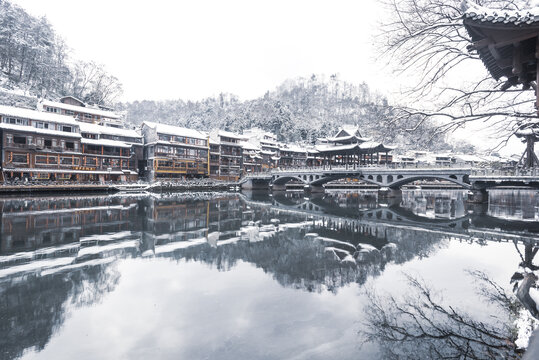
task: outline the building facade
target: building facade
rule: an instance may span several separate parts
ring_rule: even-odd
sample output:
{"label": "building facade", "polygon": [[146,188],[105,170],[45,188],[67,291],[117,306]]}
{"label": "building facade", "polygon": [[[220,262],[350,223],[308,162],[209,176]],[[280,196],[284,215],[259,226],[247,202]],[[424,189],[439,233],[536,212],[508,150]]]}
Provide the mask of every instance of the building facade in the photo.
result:
{"label": "building facade", "polygon": [[214,158],[212,159],[217,160],[217,144],[219,149],[218,156],[219,164],[218,173],[211,175],[215,178],[220,180],[235,181],[239,179],[242,175],[242,168],[243,148],[240,142],[245,139],[245,137],[228,131],[217,130],[210,133],[213,144]]}
{"label": "building facade", "polygon": [[144,175],[147,180],[151,181],[161,179],[180,179],[208,177],[210,172],[209,163],[210,157],[209,138],[208,134],[200,131],[174,126],[149,122],[144,122],[142,126],[142,134],[144,138],[144,154],[145,164]]}
{"label": "building facade", "polygon": [[13,181],[18,180],[22,181],[35,180],[93,182],[118,181],[136,181],[138,177],[137,154],[141,155],[142,137],[134,131],[121,129],[121,134],[130,136],[117,139],[128,139],[130,143],[106,138],[104,134],[113,131],[120,132],[118,129],[80,122],[69,116],[12,107],[0,106],[0,121],[2,164],[1,162],[2,180]]}

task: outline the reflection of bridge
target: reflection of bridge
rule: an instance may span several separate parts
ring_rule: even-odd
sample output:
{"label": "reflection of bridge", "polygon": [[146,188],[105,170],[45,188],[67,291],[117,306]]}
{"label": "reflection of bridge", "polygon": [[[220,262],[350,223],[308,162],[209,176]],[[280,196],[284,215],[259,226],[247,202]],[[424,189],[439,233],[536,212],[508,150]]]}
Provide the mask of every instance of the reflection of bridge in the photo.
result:
{"label": "reflection of bridge", "polygon": [[410,211],[397,206],[385,207],[379,207],[372,209],[359,210],[356,219],[341,213],[339,208],[328,208],[320,198],[306,199],[299,203],[294,204],[289,202],[285,204],[278,197],[274,197],[272,205],[256,202],[256,204],[270,206],[272,210],[279,212],[297,212],[317,218],[331,219],[338,226],[344,226],[356,229],[367,227],[378,233],[384,233],[384,229],[390,229],[412,230],[416,232],[423,232],[444,238],[452,238],[464,241],[477,241],[482,243],[486,241],[506,242],[508,241],[528,244],[533,243],[539,243],[539,237],[518,227],[509,229],[499,230],[504,228],[504,220],[491,219],[491,225],[481,221],[479,226],[474,226],[475,216],[466,215],[456,219],[436,218],[432,219],[419,216]]}
{"label": "reflection of bridge", "polygon": [[360,167],[350,166],[336,167],[321,167],[290,169],[275,169],[264,173],[247,175],[239,181],[244,189],[266,189],[271,187],[275,190],[285,190],[285,184],[292,181],[301,183],[314,192],[323,191],[322,185],[332,181],[348,178],[353,178],[382,187],[393,189],[398,189],[403,185],[419,180],[444,180],[458,185],[464,188],[483,189],[495,186],[511,185],[516,186],[534,186],[539,187],[539,176],[497,175],[484,175],[474,174],[474,170],[470,168],[446,167],[396,168],[388,166]]}

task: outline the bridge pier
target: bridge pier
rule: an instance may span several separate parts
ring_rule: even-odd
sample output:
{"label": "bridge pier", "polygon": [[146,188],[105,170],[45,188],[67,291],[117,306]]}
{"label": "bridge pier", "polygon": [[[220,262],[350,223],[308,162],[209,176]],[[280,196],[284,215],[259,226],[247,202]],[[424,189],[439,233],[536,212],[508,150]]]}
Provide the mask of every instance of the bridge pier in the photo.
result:
{"label": "bridge pier", "polygon": [[486,189],[473,189],[472,191],[471,189],[471,194],[468,198],[468,202],[477,203],[483,203],[488,202],[488,193]]}

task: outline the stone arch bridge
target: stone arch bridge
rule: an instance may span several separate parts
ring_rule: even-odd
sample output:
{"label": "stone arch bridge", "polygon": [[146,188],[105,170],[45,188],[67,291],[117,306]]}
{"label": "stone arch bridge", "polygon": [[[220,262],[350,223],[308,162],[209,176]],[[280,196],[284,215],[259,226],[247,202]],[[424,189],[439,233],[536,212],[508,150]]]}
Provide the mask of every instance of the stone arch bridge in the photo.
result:
{"label": "stone arch bridge", "polygon": [[402,168],[374,167],[353,167],[345,167],[298,169],[274,170],[267,173],[248,175],[239,180],[243,188],[248,189],[257,189],[272,188],[275,190],[284,190],[287,183],[292,182],[298,182],[303,184],[312,191],[323,191],[323,185],[328,182],[346,178],[353,178],[382,187],[386,187],[390,189],[398,189],[403,185],[418,180],[445,180],[456,184],[464,188],[471,188],[470,177],[472,170],[468,168]]}

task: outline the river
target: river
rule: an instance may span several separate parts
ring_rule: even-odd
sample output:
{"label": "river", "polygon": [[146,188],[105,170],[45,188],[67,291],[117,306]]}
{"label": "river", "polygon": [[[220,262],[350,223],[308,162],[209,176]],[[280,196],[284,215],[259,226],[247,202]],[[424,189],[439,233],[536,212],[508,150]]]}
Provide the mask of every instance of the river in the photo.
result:
{"label": "river", "polygon": [[406,190],[400,199],[379,200],[376,192],[363,191],[349,192],[332,191],[307,198],[303,192],[269,193],[203,193],[11,198],[0,199],[1,223],[0,260],[0,359],[309,359],[434,358],[468,352],[514,356],[515,321],[527,321],[523,309],[516,306],[513,289],[523,271],[523,264],[533,265],[533,244],[539,240],[539,195],[536,190],[491,190],[489,204],[467,204],[464,190]]}

